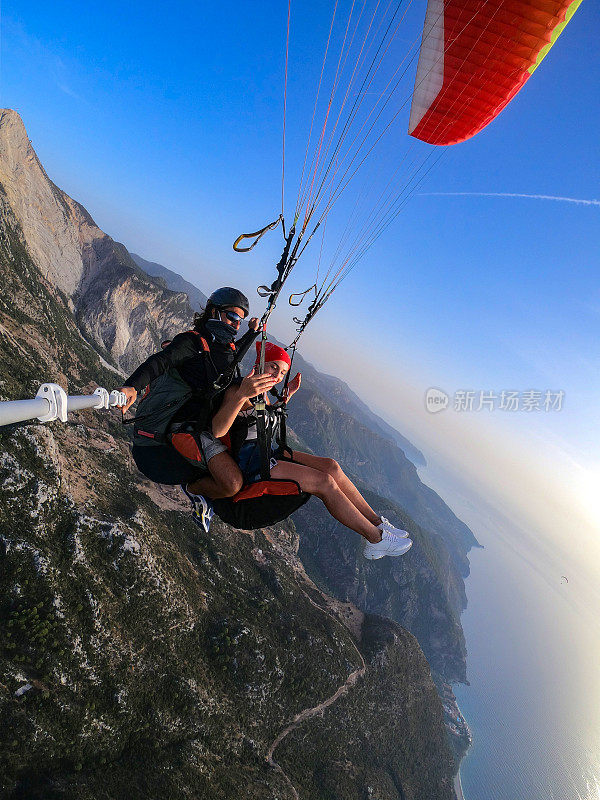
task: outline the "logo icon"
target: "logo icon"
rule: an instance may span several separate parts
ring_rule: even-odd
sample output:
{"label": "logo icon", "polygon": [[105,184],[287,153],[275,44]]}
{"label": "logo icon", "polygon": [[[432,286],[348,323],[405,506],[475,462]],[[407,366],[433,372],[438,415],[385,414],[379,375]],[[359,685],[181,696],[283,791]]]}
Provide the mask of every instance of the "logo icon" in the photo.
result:
{"label": "logo icon", "polygon": [[442,390],[431,386],[426,392],[425,399],[426,410],[431,413],[437,413],[446,409],[449,403],[449,395]]}

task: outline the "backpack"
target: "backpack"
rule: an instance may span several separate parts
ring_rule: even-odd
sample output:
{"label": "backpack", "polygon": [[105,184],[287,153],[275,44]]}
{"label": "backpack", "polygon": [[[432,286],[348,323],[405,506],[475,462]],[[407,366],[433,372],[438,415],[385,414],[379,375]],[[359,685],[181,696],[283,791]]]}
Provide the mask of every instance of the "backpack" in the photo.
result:
{"label": "backpack", "polygon": [[[133,425],[133,443],[137,446],[152,446],[161,445],[169,441],[168,434],[172,419],[188,400],[204,392],[192,389],[175,367],[171,367],[151,382],[142,398],[138,403],[135,417],[130,421]],[[212,400],[215,393],[206,386],[206,401],[203,405],[200,417],[193,421],[198,430],[203,430],[208,423],[213,405]],[[201,338],[202,353],[206,359],[210,360],[210,349],[205,339]]]}

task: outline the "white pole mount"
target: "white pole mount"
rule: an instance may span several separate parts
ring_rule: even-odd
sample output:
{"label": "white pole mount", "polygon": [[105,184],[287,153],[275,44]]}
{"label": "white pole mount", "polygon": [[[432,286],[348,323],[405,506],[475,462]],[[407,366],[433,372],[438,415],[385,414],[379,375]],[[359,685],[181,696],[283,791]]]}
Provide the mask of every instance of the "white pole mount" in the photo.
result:
{"label": "white pole mount", "polygon": [[49,405],[49,410],[47,414],[38,417],[39,422],[50,422],[59,419],[63,422],[67,422],[67,394],[61,386],[55,383],[46,383],[39,387],[36,398],[42,398],[48,401]]}
{"label": "white pole mount", "polygon": [[126,404],[127,400],[125,393],[113,389],[109,396],[109,406],[123,406]]}
{"label": "white pole mount", "polygon": [[110,399],[108,391],[102,387],[98,387],[93,393],[94,395],[98,395],[100,399],[98,404],[92,407],[95,409],[108,409],[110,404]]}

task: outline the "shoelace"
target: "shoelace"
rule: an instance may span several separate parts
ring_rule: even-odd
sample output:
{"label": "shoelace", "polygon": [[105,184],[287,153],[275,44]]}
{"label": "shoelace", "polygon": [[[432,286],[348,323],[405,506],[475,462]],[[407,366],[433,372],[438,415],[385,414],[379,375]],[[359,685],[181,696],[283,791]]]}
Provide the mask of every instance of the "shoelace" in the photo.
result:
{"label": "shoelace", "polygon": [[385,534],[390,541],[394,542],[398,542],[402,539],[405,538],[399,535],[388,530],[385,530],[382,534],[382,539],[384,538],[383,534],[385,533]]}
{"label": "shoelace", "polygon": [[395,530],[401,530],[394,525],[385,517],[381,517],[382,522],[381,523],[381,530],[385,530],[393,536],[397,538],[403,538],[394,533]]}
{"label": "shoelace", "polygon": [[399,542],[406,540],[402,537],[397,534],[392,533],[386,529],[381,529],[382,539],[378,542],[370,542],[367,546],[375,547],[380,546],[385,546],[387,543],[387,548],[385,549],[390,549],[390,546]]}

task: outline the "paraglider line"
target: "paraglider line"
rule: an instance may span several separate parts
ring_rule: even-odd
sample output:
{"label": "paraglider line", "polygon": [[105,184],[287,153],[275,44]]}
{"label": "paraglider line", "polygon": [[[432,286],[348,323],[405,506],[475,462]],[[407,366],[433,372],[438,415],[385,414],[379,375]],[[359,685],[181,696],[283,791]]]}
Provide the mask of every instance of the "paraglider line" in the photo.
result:
{"label": "paraglider line", "polygon": [[[336,0],[334,7],[326,46],[321,69],[315,100],[309,133],[301,175],[295,215],[298,217],[301,205],[304,204],[302,188],[304,180],[305,171],[316,113],[323,77],[325,66],[327,59],[338,3]],[[312,171],[312,162],[309,170]]]}
{"label": "paraglider line", "polygon": [[286,43],[285,71],[284,88],[283,128],[282,139],[282,178],[281,199],[282,201],[281,212],[282,218],[284,214],[284,201],[285,179],[285,152],[286,130],[287,91],[288,75],[289,46],[290,28],[291,4],[291,0],[288,0],[287,28]]}

